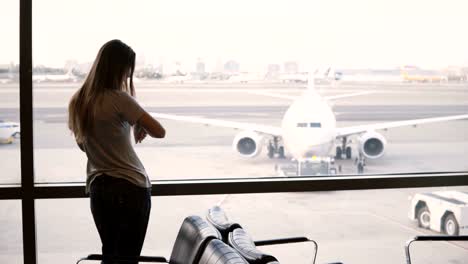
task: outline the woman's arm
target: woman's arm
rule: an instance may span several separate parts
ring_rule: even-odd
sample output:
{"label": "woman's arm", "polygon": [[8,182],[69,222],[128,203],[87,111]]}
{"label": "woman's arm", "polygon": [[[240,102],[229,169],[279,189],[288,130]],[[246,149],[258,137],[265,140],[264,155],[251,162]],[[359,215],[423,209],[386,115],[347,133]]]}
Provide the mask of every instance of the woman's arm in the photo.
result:
{"label": "woman's arm", "polygon": [[162,125],[155,119],[149,114],[145,111],[143,115],[139,118],[136,125],[142,127],[151,137],[156,138],[164,138],[166,133],[166,132]]}

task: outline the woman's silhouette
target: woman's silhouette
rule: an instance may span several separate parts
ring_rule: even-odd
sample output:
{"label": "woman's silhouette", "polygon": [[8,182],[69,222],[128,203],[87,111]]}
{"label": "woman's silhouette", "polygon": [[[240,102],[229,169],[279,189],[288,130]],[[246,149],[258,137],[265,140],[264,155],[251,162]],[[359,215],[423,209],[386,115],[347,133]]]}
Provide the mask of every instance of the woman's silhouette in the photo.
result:
{"label": "woman's silhouette", "polygon": [[[111,40],[103,45],[99,51],[92,67],[82,86],[72,97],[69,106],[69,117],[68,124],[75,137],[78,145],[88,156],[87,169],[86,191],[90,193],[91,211],[102,242],[102,253],[106,258],[121,257],[135,257],[140,255],[146,233],[151,205],[151,185],[144,167],[134,150],[132,145],[131,132],[132,126],[135,143],[141,142],[148,134],[153,137],[160,138],[165,137],[165,131],[161,124],[150,116],[134,99],[135,91],[133,84],[133,75],[135,64],[135,52],[120,40]],[[102,263],[112,263],[108,259]]]}

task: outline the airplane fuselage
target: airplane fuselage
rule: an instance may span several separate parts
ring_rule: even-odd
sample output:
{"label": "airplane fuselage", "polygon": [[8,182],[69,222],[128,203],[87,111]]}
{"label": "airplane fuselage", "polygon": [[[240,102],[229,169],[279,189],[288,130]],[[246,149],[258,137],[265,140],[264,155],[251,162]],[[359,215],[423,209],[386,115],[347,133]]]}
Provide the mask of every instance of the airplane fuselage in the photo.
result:
{"label": "airplane fuselage", "polygon": [[289,107],[284,116],[282,122],[283,137],[284,145],[295,159],[306,158],[316,156],[324,157],[329,155],[335,142],[336,134],[336,118],[331,108],[326,101],[318,94],[313,90],[307,92],[299,98]]}

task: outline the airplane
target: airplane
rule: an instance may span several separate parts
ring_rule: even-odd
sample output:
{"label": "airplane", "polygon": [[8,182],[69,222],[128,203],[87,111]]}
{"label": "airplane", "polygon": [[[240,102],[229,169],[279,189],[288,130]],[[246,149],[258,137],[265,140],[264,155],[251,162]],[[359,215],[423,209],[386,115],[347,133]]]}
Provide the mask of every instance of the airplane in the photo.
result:
{"label": "airplane", "polygon": [[0,120],[0,143],[5,144],[9,144],[13,143],[14,139],[18,137],[20,133],[20,126],[18,123],[12,122],[6,122],[2,120]]}
{"label": "airplane", "polygon": [[335,147],[334,159],[352,159],[352,149],[349,145],[349,137],[357,137],[358,151],[356,162],[358,173],[363,173],[366,159],[378,159],[384,155],[387,142],[384,136],[376,131],[405,126],[415,126],[421,124],[464,119],[468,119],[468,114],[398,121],[345,127],[337,127],[335,115],[329,102],[339,99],[373,93],[369,91],[323,97],[314,89],[314,81],[310,81],[306,90],[299,98],[291,96],[266,92],[249,92],[253,94],[292,100],[294,100],[283,116],[281,127],[223,120],[158,113],[150,113],[156,118],[180,121],[243,130],[234,137],[232,148],[243,157],[250,158],[258,156],[266,143],[266,138],[270,137],[267,147],[268,157],[272,158],[276,155],[280,158],[285,158],[285,147],[296,161],[314,157],[330,157],[333,147]]}
{"label": "airplane", "polygon": [[279,75],[279,80],[284,83],[307,83],[307,78],[308,80],[307,74],[303,73],[284,73]]}
{"label": "airplane", "polygon": [[193,79],[191,75],[187,73],[188,74],[180,75],[172,75],[165,77],[161,80],[161,82],[166,83],[178,83],[182,84],[182,83],[191,81]]}
{"label": "airplane", "polygon": [[342,77],[342,73],[337,71],[332,67],[328,67],[326,68],[317,68],[311,73],[300,73],[284,74],[280,74],[279,80],[284,83],[288,82],[299,83],[307,83],[311,76],[316,84],[326,84],[335,81],[339,81]]}
{"label": "airplane", "polygon": [[231,75],[227,81],[229,82],[236,83],[245,83],[260,82],[264,81],[264,78],[260,77],[258,74],[245,72],[240,72],[240,73],[233,75]]}
{"label": "airplane", "polygon": [[430,82],[434,83],[447,82],[448,80],[447,76],[443,75],[441,72],[430,70],[423,70],[413,66],[406,66],[401,68],[401,78],[406,82],[419,82],[423,83]]}
{"label": "airplane", "polygon": [[77,77],[73,74],[71,67],[66,74],[33,74],[33,82],[39,83],[42,82],[65,82],[70,81],[75,82],[77,81]]}

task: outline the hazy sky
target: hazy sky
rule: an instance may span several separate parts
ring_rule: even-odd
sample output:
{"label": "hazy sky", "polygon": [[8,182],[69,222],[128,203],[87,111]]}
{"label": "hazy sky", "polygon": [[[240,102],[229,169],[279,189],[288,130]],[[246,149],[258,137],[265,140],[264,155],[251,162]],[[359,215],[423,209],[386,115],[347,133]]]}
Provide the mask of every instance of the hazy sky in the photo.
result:
{"label": "hazy sky", "polygon": [[[286,60],[298,60],[304,65],[333,65],[337,67],[391,67],[409,64],[427,67],[444,67],[450,65],[468,65],[468,36],[465,28],[468,23],[468,1],[464,0],[290,0],[283,1],[265,0],[239,0],[233,1],[211,0],[162,0],[137,1],[133,0],[33,0],[33,63],[55,66],[63,66],[66,59],[76,59],[80,62],[92,61],[100,46],[109,39],[119,38],[134,48],[140,59],[143,54],[148,63],[162,62],[168,65],[178,60],[191,68],[198,57],[206,61],[209,71],[219,60],[236,59],[241,62],[241,70],[263,69],[267,63],[281,63]],[[18,23],[19,5],[17,0],[1,0],[0,17],[2,42],[0,52],[0,63],[18,62]]]}

